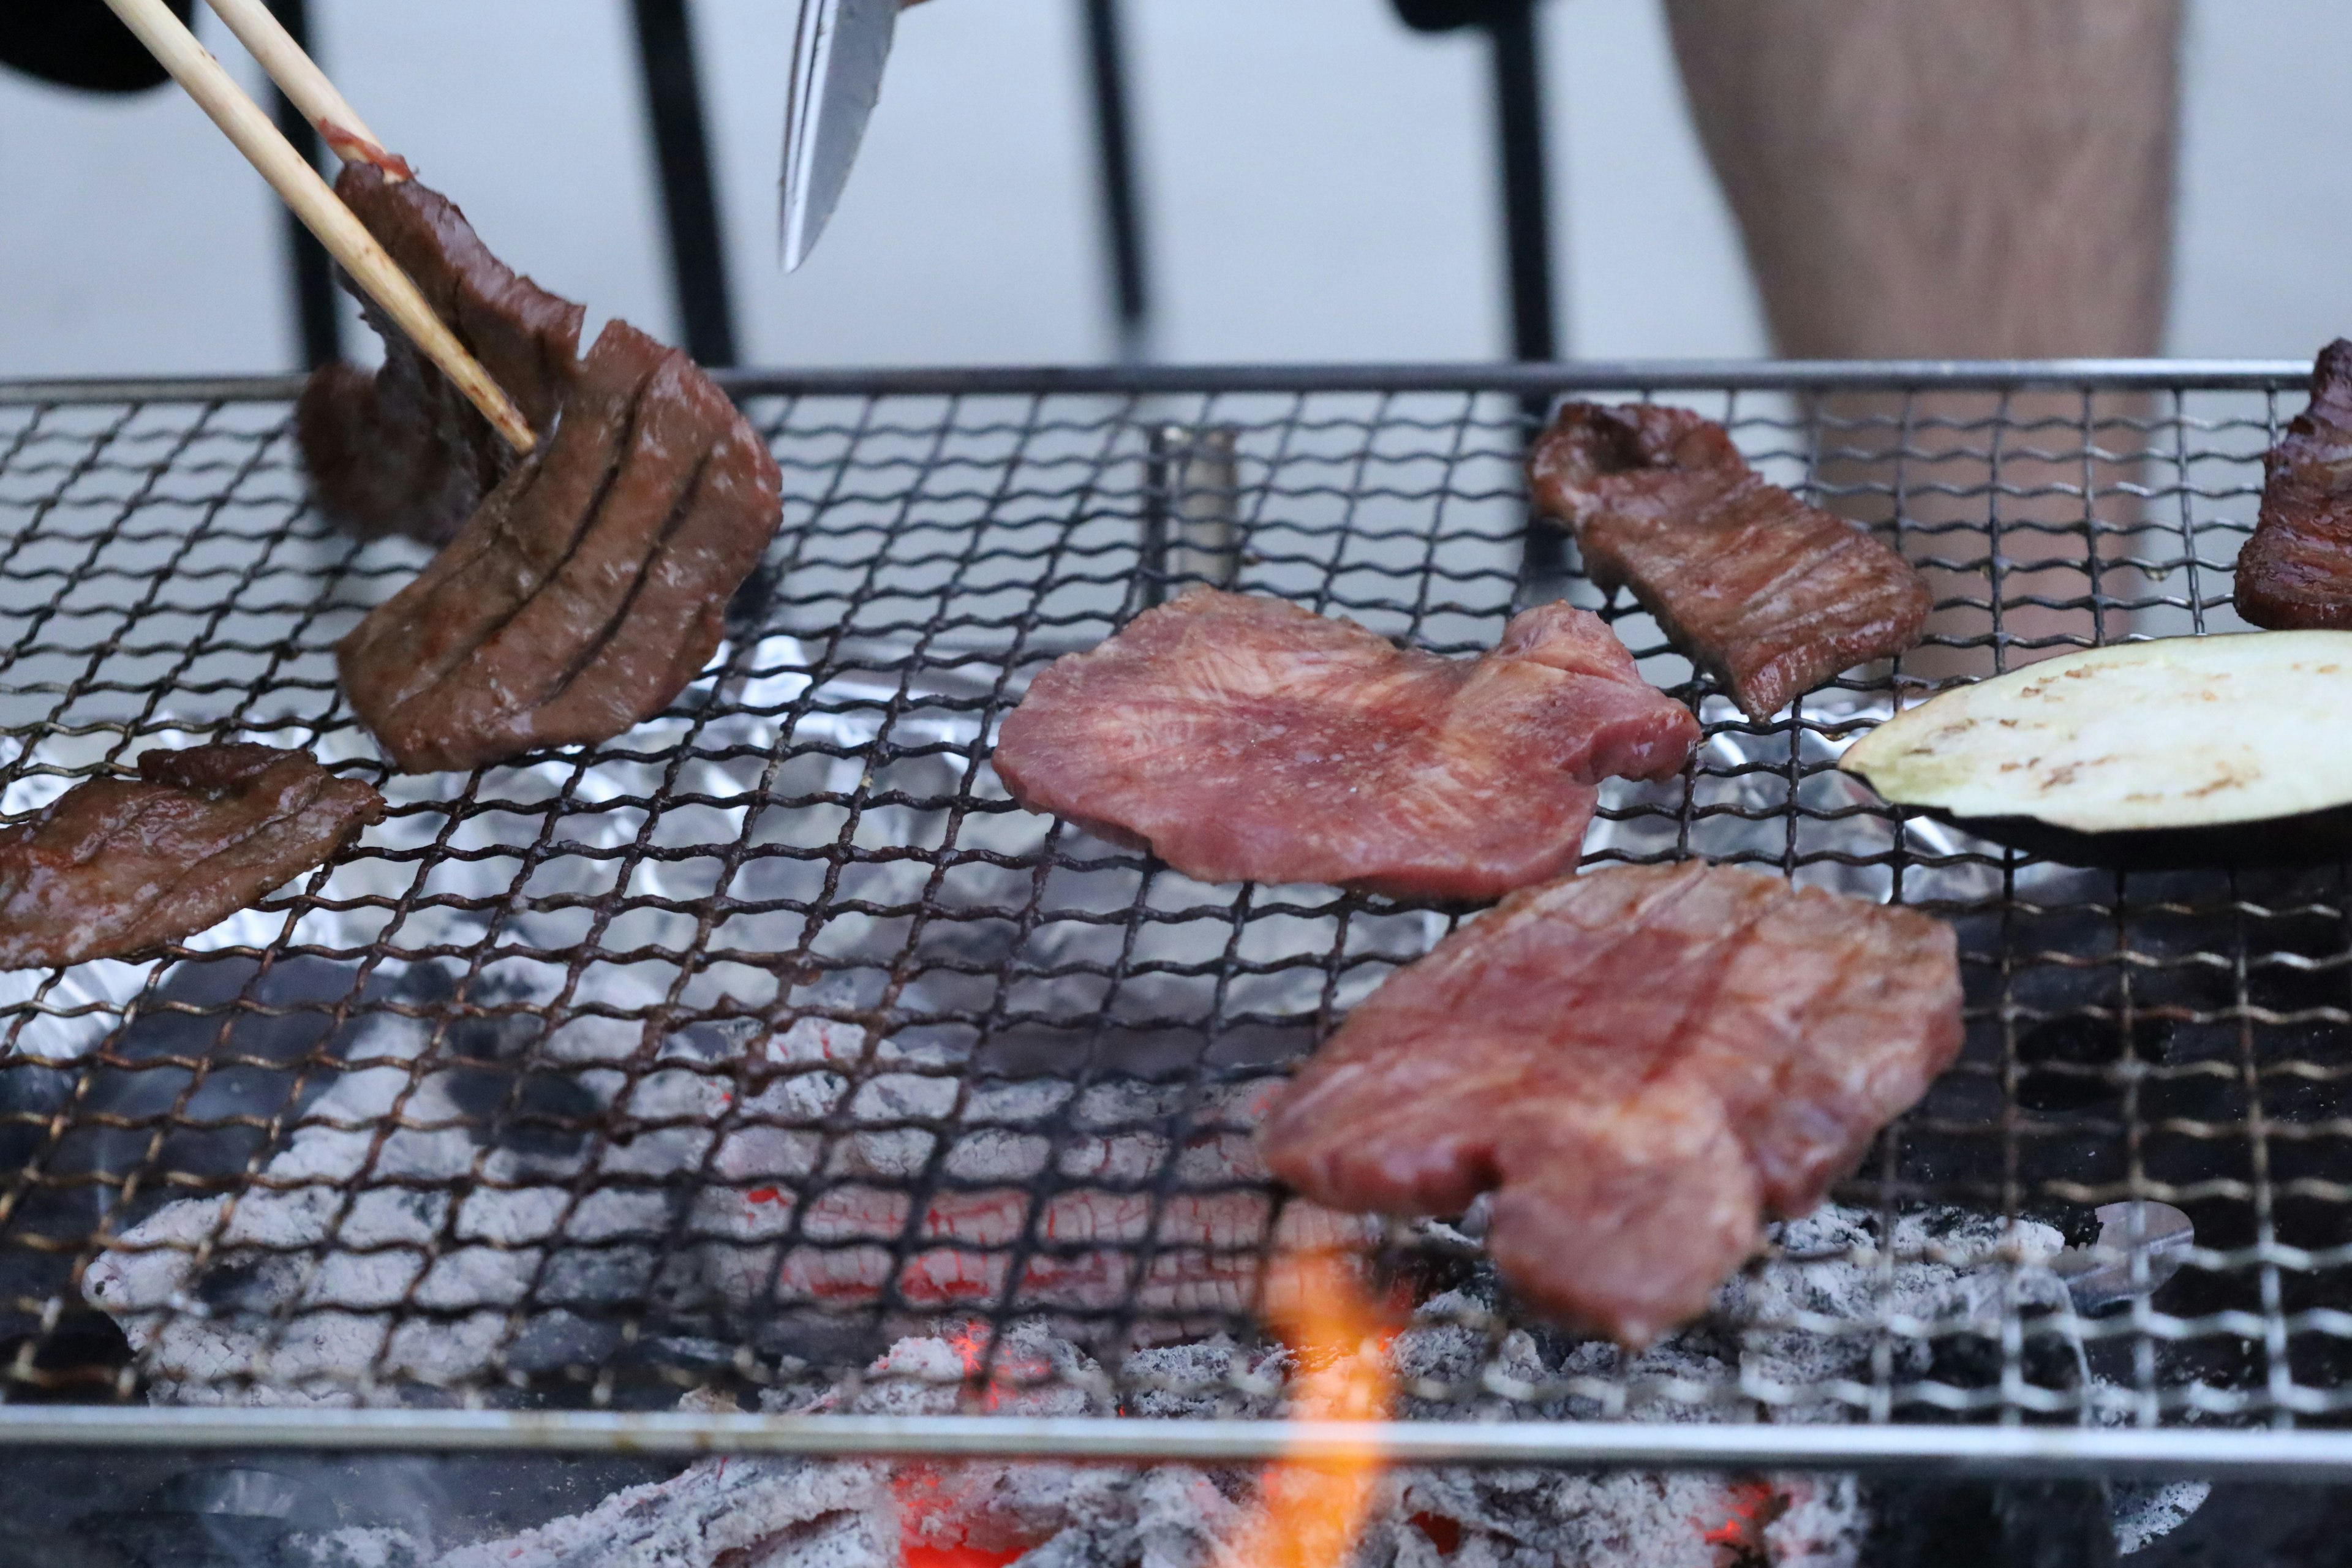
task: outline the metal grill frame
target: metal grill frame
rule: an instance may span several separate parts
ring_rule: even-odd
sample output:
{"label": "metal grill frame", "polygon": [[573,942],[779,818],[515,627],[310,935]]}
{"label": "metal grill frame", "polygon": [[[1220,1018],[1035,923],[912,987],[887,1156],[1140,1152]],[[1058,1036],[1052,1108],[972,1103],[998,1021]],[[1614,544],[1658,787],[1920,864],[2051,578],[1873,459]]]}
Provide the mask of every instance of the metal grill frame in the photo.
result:
{"label": "metal grill frame", "polygon": [[[2352,1436],[2294,1424],[2352,1410],[2352,1389],[2298,1385],[2288,1346],[2296,1333],[2352,1339],[2352,1319],[2322,1306],[2290,1314],[2279,1306],[2279,1274],[2342,1267],[2352,1248],[2298,1249],[2264,1230],[2250,1247],[2200,1254],[2198,1267],[2259,1274],[2265,1309],[2205,1326],[2262,1342],[2272,1363],[2258,1429],[2170,1426],[2185,1408],[2151,1400],[2131,1426],[2028,1426],[2036,1410],[2005,1384],[1995,1425],[1924,1425],[1885,1417],[1808,1426],[1565,1421],[1320,1423],[1046,1419],[983,1415],[905,1418],[478,1409],[309,1411],[0,1404],[0,1443],[164,1447],[719,1451],[1245,1460],[1375,1449],[1401,1460],[1745,1468],[1748,1468],[2352,1477]],[[1153,400],[1339,395],[1405,396],[1501,395],[1527,411],[1559,395],[1798,395],[1801,410],[1785,423],[1811,483],[1817,479],[1824,417],[1806,394],[1989,395],[1999,409],[1976,433],[1990,444],[1995,498],[2009,396],[2028,390],[2078,394],[2084,411],[2077,450],[2087,483],[2099,433],[2114,420],[2147,437],[2138,456],[2161,462],[2158,436],[2175,442],[2176,480],[2143,500],[2172,504],[2186,552],[2188,630],[2207,631],[2207,610],[2226,603],[2227,562],[2202,559],[2199,546],[2198,508],[2223,496],[2248,504],[2246,475],[2220,491],[2189,479],[2191,394],[2261,394],[2263,411],[2234,422],[2245,439],[2223,457],[2244,468],[2282,426],[2281,400],[2298,397],[2309,368],[2297,361],[2069,361],[1948,363],[1654,362],[1550,365],[1240,366],[721,373],[719,382],[744,401],[949,399],[948,429],[962,399],[1118,399],[1114,424],[1141,432]],[[0,416],[8,409],[123,408],[123,424],[143,410],[290,402],[296,377],[0,383]],[[2248,989],[2247,968],[2279,955],[2251,951],[2241,922],[2234,1013],[2247,1033],[2279,1021]],[[2016,1120],[2018,1025],[2033,1017],[2002,991],[2004,1119]],[[2088,608],[2097,629],[2108,609],[2093,524]],[[2253,1145],[2263,1146],[2263,1072],[2248,1043]],[[2147,399],[2150,412],[2091,419],[2094,398]],[[1795,802],[1805,775],[1791,751],[1786,783],[1790,823],[1817,815]],[[1788,860],[1872,860],[1834,845],[1801,857],[1791,826]],[[2258,1158],[2247,1203],[2267,1215],[2272,1181]],[[898,627],[922,656],[938,626]],[[2028,858],[1997,852],[2006,889]],[[2322,1025],[2352,1022],[2341,1005],[2319,1010]],[[0,417],[0,479],[14,455]],[[140,510],[143,489],[124,503],[116,529]],[[2137,1077],[2125,1070],[2126,1106],[2137,1106]],[[1709,731],[1741,726],[1710,709]],[[2126,1139],[2147,1133],[2126,1110]],[[1381,412],[1366,427],[1367,448],[1381,431]],[[788,468],[788,489],[813,476]],[[1545,569],[1539,543],[1525,569]],[[2017,1213],[2014,1183],[2000,1201]],[[2003,895],[2003,921],[2020,906]]]}

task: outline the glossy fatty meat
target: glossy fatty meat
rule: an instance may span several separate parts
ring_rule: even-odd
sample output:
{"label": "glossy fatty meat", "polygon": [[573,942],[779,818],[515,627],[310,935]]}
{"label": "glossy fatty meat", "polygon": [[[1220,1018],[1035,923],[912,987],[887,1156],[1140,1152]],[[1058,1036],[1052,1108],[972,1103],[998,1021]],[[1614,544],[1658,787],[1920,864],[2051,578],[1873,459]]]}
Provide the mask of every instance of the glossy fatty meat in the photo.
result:
{"label": "glossy fatty meat", "polygon": [[1515,616],[1495,650],[1472,660],[1398,648],[1359,625],[1266,598],[1199,588],[1142,615],[1097,649],[1063,658],[1038,677],[998,738],[994,765],[1015,799],[1034,810],[1058,814],[1116,842],[1146,846],[1181,873],[1206,881],[1325,882],[1394,894],[1468,900],[1492,897],[1574,866],[1602,777],[1671,777],[1699,734],[1690,712],[1640,679],[1631,657],[1597,616],[1557,604]]}
{"label": "glossy fatty meat", "polygon": [[1809,505],[1753,472],[1723,427],[1679,407],[1565,405],[1529,459],[1530,481],[1539,506],[1571,527],[1591,579],[1604,587],[1624,586],[1654,615],[1677,647],[1722,681],[1744,713],[1760,721],[1856,663],[1899,654],[1918,643],[1934,600],[1925,580],[1890,548],[1854,525]]}
{"label": "glossy fatty meat", "polygon": [[[322,366],[307,383],[297,407],[296,431],[319,504],[331,521],[366,538],[402,533],[436,545],[446,541],[519,460],[511,447],[373,301],[361,295],[364,315],[384,342],[384,363],[373,374],[343,363]],[[510,270],[483,245],[456,204],[413,179],[394,179],[369,163],[347,164],[336,183],[339,195],[417,286],[436,314],[509,395],[532,430],[545,436],[574,374],[583,310]]]}
{"label": "glossy fatty meat", "polygon": [[697,675],[719,645],[727,599],[757,563],[781,520],[781,478],[767,447],[724,394],[685,356],[616,320],[604,330],[567,397],[555,434],[499,485],[417,578],[369,615],[338,647],[339,672],[355,710],[404,771],[485,766],[538,748],[602,742],[659,711]]}
{"label": "glossy fatty meat", "polygon": [[2265,455],[2266,481],[2254,532],[2242,551],[2236,565],[2235,601],[2240,614],[2252,624],[2272,629],[2352,629],[2352,341],[2338,339],[2321,351],[2315,364],[2309,405],[2292,420],[2280,444]]}
{"label": "glossy fatty meat", "polygon": [[203,931],[253,902],[263,894],[331,858],[366,826],[383,819],[385,803],[373,787],[329,773],[306,753],[244,742],[145,752],[136,778],[103,777],[82,782],[26,822],[0,832],[0,969],[43,967],[137,953]]}
{"label": "glossy fatty meat", "polygon": [[1758,1247],[1763,1216],[1803,1215],[1857,1162],[1883,1124],[1916,1100],[1962,1043],[1956,942],[1949,927],[1916,912],[1792,887],[1777,876],[1695,863],[1601,869],[1518,892],[1383,983],[1307,1063],[1260,1131],[1269,1168],[1313,1201],[1334,1208],[1401,1214],[1458,1215],[1482,1192],[1494,1191],[1486,1246],[1521,1296],[1563,1321],[1638,1347],[1705,1309],[1717,1288]]}

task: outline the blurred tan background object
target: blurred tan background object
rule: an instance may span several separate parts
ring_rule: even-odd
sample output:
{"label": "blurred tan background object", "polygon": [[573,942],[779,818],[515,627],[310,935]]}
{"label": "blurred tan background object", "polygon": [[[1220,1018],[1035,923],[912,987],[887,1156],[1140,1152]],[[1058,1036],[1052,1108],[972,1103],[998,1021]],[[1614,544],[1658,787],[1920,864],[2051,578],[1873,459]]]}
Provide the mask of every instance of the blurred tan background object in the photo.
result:
{"label": "blurred tan background object", "polygon": [[[2160,0],[1664,0],[1694,121],[1738,220],[1779,353],[1801,359],[2140,357],[2159,352],[2171,287],[2179,113],[2180,5]],[[1943,596],[1999,559],[2000,614],[1948,605],[1906,668],[1932,677],[1991,669],[1997,632],[2011,665],[2128,629],[2129,612],[2094,603],[2078,534],[2085,520],[2122,531],[2137,521],[2135,467],[2101,459],[2102,447],[2142,445],[2131,424],[2153,412],[2146,400],[2035,392],[1994,397],[1842,397],[1820,411],[1830,430],[1824,480],[1860,492],[1830,499],[1867,521],[1895,521],[1885,489],[1901,484],[1904,545],[1915,560],[1958,568],[1928,573]],[[2133,573],[2102,571],[2101,597],[2130,598]],[[2027,428],[2007,449],[1990,435],[1995,414]],[[2127,534],[2100,538],[2102,552],[2126,559]]]}

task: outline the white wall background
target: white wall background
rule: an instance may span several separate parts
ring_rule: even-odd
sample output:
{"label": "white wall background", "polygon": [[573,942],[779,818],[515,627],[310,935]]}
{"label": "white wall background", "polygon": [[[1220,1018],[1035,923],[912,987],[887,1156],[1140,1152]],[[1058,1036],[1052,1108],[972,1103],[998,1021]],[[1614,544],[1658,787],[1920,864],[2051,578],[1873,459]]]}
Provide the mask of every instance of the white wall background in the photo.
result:
{"label": "white wall background", "polygon": [[[1129,0],[1157,302],[1157,353],[1184,360],[1477,358],[1501,350],[1505,317],[1480,43],[1406,34],[1380,0]],[[1052,362],[1104,358],[1111,347],[1074,0],[947,0],[909,16],[856,178],[815,258],[789,279],[775,268],[773,188],[789,9],[782,0],[699,0],[697,13],[747,360],[775,363]],[[240,371],[288,367],[296,358],[277,216],[268,192],[175,90],[123,102],[89,100],[0,75],[0,375]],[[673,330],[643,110],[621,0],[312,0],[320,55],[373,124],[466,207],[493,247],[552,288],[667,333]],[[2352,7],[2326,0],[2194,0],[2173,353],[2304,356],[2352,321],[2352,100],[2338,79],[2352,53]],[[1546,18],[1570,341],[1585,355],[1755,354],[1765,345],[1730,226],[1688,130],[1653,0],[1553,0]],[[226,58],[240,59],[215,23],[204,30]]]}

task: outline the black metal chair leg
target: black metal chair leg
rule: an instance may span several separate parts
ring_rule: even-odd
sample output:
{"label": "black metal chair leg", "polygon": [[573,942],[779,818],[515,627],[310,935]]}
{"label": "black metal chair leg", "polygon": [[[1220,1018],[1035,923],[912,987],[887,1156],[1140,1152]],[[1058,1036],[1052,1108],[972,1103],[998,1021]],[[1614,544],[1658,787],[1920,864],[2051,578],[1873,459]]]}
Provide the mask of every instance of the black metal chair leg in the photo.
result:
{"label": "black metal chair leg", "polygon": [[725,366],[739,363],[734,315],[721,237],[700,83],[686,0],[633,0],[635,30],[669,237],[674,290],[688,351],[702,365]]}
{"label": "black metal chair leg", "polygon": [[1512,312],[1514,357],[1524,362],[1547,362],[1559,357],[1560,337],[1554,294],[1553,241],[1539,57],[1534,0],[1506,0],[1495,7],[1486,24],[1492,46],[1498,159],[1502,174],[1507,263]]}
{"label": "black metal chair leg", "polygon": [[[282,215],[302,359],[310,369],[341,359],[342,314],[331,259],[314,236],[289,211]],[[282,132],[314,167],[320,161],[322,142],[316,129],[283,94],[273,92],[276,122]],[[307,0],[268,0],[269,8],[295,41],[307,51],[310,49]]]}
{"label": "black metal chair leg", "polygon": [[1149,357],[1150,298],[1118,0],[1083,0],[1098,156],[1098,189],[1110,261],[1121,359],[1132,363]]}

